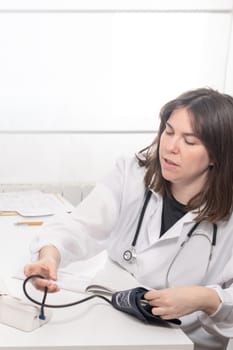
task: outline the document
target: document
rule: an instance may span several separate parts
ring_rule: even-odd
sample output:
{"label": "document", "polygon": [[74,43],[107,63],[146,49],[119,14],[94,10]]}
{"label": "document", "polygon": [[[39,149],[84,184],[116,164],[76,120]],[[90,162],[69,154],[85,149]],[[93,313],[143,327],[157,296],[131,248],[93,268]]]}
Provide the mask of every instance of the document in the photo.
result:
{"label": "document", "polygon": [[15,213],[25,217],[36,216],[42,216],[53,215],[58,212],[71,212],[74,207],[63,197],[59,194],[47,193],[37,190],[33,191],[6,192],[0,193],[0,215],[8,215],[6,214],[12,215]]}
{"label": "document", "polygon": [[[77,261],[70,264],[64,268],[59,268],[58,273],[58,278],[56,282],[61,289],[68,290],[74,292],[85,292],[87,287],[90,285],[101,285],[105,287],[109,288],[113,290],[121,290],[133,288],[139,286],[139,282],[127,271],[114,262],[109,258],[106,249],[90,259],[86,260]],[[26,262],[21,265],[21,267],[12,277],[19,279],[25,279],[25,275],[23,273],[23,267],[26,263]]]}

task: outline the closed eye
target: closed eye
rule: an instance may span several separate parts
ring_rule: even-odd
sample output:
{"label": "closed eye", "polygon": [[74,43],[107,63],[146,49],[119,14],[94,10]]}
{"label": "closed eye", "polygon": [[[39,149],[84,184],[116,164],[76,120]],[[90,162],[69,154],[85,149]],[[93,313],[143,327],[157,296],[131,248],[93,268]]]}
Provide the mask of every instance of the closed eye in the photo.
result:
{"label": "closed eye", "polygon": [[201,143],[201,141],[198,137],[194,135],[190,135],[186,134],[185,136],[184,134],[184,140],[186,144],[191,145],[197,145]]}
{"label": "closed eye", "polygon": [[194,141],[190,141],[192,140],[185,139],[185,143],[189,145],[194,145],[197,143]]}
{"label": "closed eye", "polygon": [[173,135],[175,133],[173,131],[165,129],[165,133],[168,135]]}
{"label": "closed eye", "polygon": [[166,124],[165,130],[164,130],[167,135],[171,135],[174,134],[174,131],[171,125],[167,123]]}

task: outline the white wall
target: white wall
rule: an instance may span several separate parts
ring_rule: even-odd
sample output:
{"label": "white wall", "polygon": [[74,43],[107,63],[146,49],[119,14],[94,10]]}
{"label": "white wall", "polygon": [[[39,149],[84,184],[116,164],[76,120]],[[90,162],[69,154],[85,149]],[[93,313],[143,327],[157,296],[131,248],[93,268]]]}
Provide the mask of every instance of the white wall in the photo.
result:
{"label": "white wall", "polygon": [[226,77],[225,90],[230,93],[232,94],[233,92],[233,15],[232,13],[231,20],[231,30],[228,41],[229,39],[228,49],[229,51],[227,55],[228,59],[226,67]]}
{"label": "white wall", "polygon": [[106,1],[71,1],[38,1],[0,1],[0,183],[83,182],[94,182],[103,176],[111,167],[116,157],[121,154],[130,155],[152,142],[157,127],[159,110],[164,103],[186,90],[202,86],[208,86],[233,94],[233,55],[232,14],[233,0],[171,1],[142,0]]}

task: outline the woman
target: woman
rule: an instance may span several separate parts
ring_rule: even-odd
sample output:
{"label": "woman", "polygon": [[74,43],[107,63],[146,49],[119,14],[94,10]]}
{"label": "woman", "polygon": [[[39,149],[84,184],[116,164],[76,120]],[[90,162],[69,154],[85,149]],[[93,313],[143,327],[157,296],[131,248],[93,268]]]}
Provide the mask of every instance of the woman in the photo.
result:
{"label": "woman", "polygon": [[[91,193],[73,212],[45,226],[32,246],[35,262],[25,266],[25,276],[39,272],[48,279],[35,281],[36,288],[43,289],[46,285],[51,293],[59,289],[56,283],[58,264],[64,265],[72,261],[89,257],[97,252],[97,240],[105,240],[110,258],[132,273],[142,284],[150,286],[151,290],[146,293],[145,297],[153,307],[152,313],[166,319],[179,317],[182,321],[182,328],[195,344],[195,350],[212,349],[226,349],[229,337],[233,337],[233,218],[232,214],[233,192],[233,98],[210,89],[198,89],[183,94],[163,107],[160,114],[161,121],[158,134],[154,142],[132,159],[119,159],[113,172],[97,185]],[[138,236],[134,238],[143,204],[147,203]]]}

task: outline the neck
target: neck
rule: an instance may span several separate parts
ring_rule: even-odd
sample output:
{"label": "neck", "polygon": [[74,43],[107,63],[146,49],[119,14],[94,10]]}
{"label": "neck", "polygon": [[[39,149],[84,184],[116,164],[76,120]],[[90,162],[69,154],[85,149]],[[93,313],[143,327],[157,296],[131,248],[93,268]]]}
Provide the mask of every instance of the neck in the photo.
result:
{"label": "neck", "polygon": [[191,199],[192,198],[202,189],[198,190],[197,189],[192,187],[193,186],[188,186],[182,185],[180,186],[176,184],[172,184],[171,189],[172,194],[175,199],[182,204],[186,205]]}

